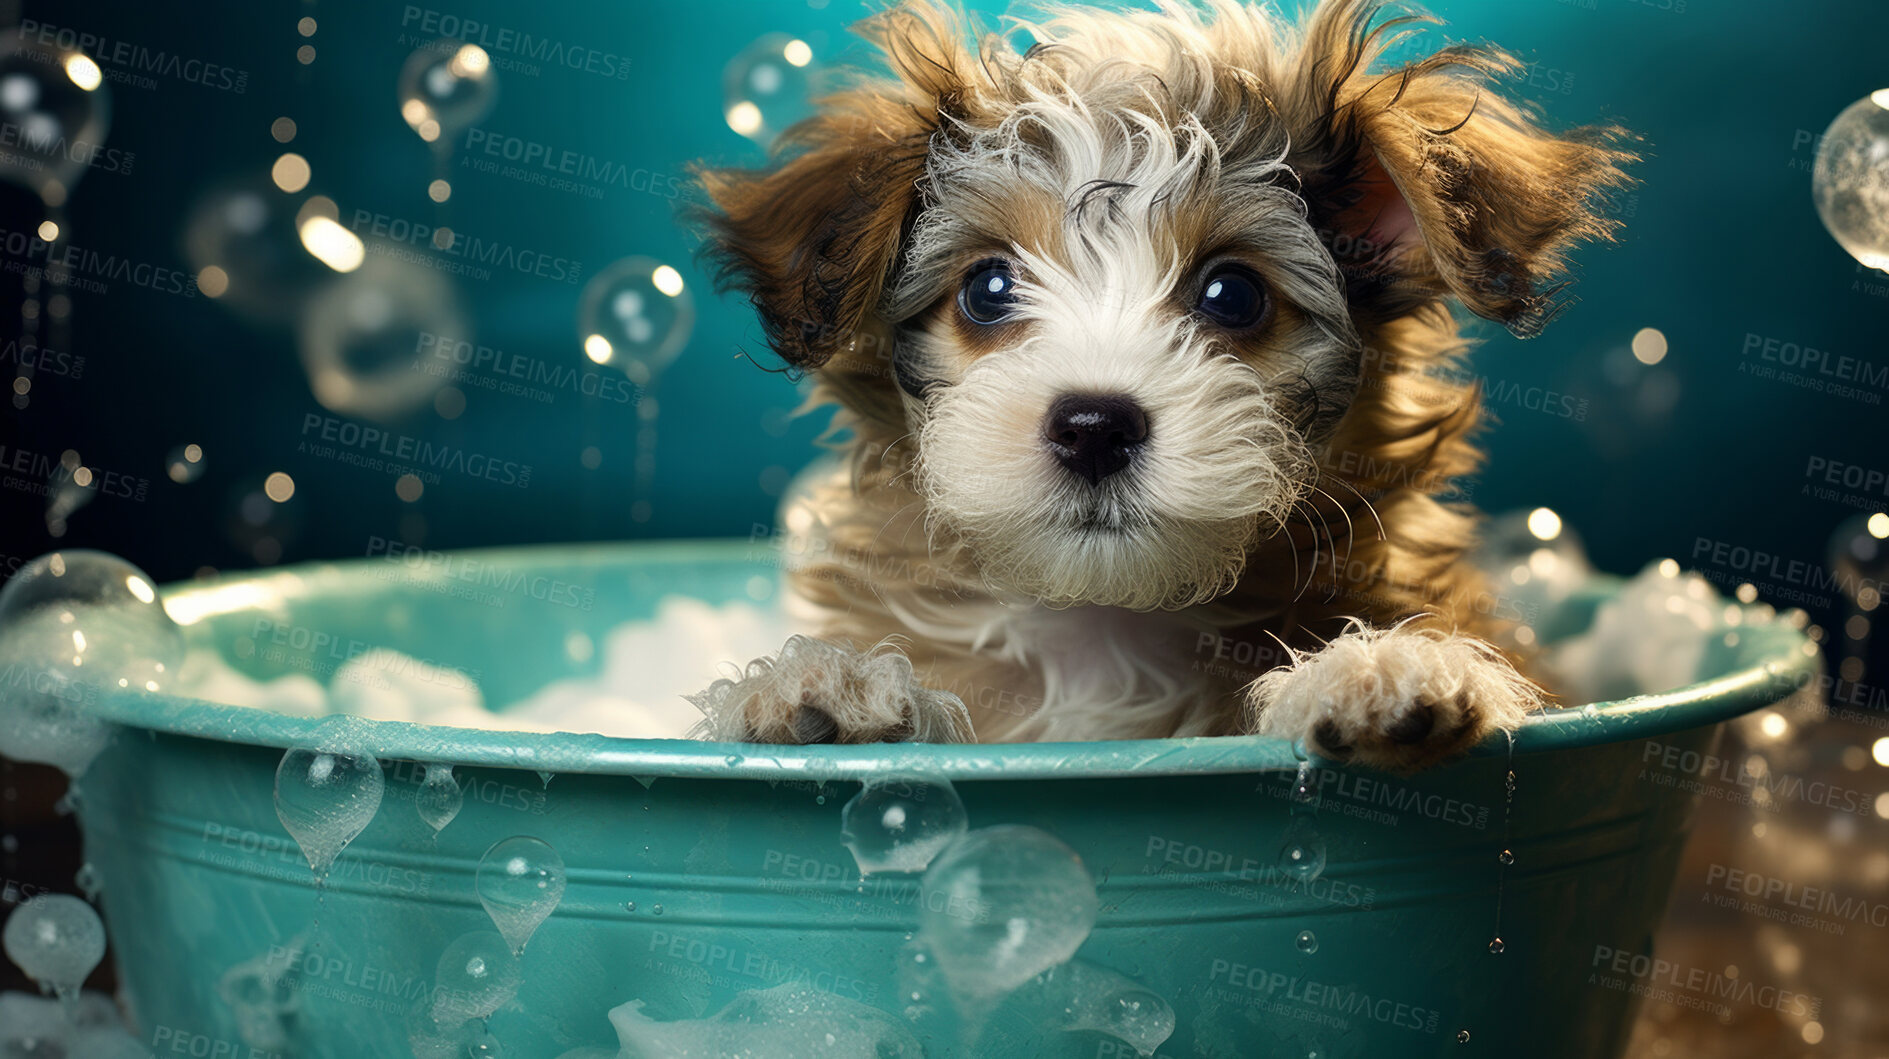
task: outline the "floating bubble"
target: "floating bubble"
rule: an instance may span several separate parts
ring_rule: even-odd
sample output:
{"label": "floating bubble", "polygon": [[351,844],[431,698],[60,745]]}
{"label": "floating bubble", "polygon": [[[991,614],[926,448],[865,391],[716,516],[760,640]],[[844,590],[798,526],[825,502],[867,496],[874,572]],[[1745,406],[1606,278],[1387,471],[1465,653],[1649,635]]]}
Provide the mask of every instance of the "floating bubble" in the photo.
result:
{"label": "floating bubble", "polygon": [[191,444],[173,448],[167,457],[165,463],[167,476],[174,482],[181,484],[190,484],[200,479],[205,469],[203,451],[199,445]]}
{"label": "floating bubble", "polygon": [[1470,1039],[1470,1034],[1468,1030],[1459,1030],[1456,1036],[1457,1043],[1468,1043]]}
{"label": "floating bubble", "polygon": [[770,33],[750,44],[728,62],[723,71],[724,117],[732,130],[766,148],[782,130],[813,114],[814,81],[819,69],[813,62],[810,45],[782,33]]}
{"label": "floating bubble", "polygon": [[479,863],[475,883],[477,894],[495,925],[515,952],[521,954],[536,929],[555,909],[561,900],[566,884],[565,866],[557,851],[546,842],[531,836],[514,836],[498,842],[488,849]]}
{"label": "floating bubble", "polygon": [[429,269],[385,255],[370,255],[359,268],[331,280],[312,296],[301,311],[296,344],[314,396],[327,410],[379,421],[395,420],[426,406],[450,377],[451,352],[468,341],[471,331],[452,283]]}
{"label": "floating bubble", "polygon": [[25,33],[9,33],[0,39],[0,127],[7,129],[6,150],[0,152],[0,178],[29,188],[50,206],[63,206],[68,193],[101,149],[107,133],[109,114],[108,95],[97,63],[80,52],[41,44]]}
{"label": "floating bubble", "polygon": [[453,775],[451,764],[426,764],[421,786],[415,796],[416,809],[424,822],[436,833],[453,821],[463,807],[464,793]]}
{"label": "floating bubble", "polygon": [[1301,953],[1312,954],[1318,951],[1319,943],[1315,933],[1309,930],[1303,930],[1295,937],[1295,946]]}
{"label": "floating bubble", "polygon": [[335,269],[310,253],[302,238],[302,227],[318,217],[332,222],[339,216],[335,203],[319,196],[303,198],[282,193],[265,173],[213,185],[194,202],[185,217],[183,237],[184,256],[196,273],[200,291],[245,318],[270,324],[290,321],[314,291],[335,276]]}
{"label": "floating bubble", "polygon": [[442,1026],[455,1026],[467,1020],[485,1018],[514,998],[523,980],[518,961],[506,938],[489,931],[467,933],[454,940],[442,954],[437,965],[431,1016]]}
{"label": "floating bubble", "polygon": [[693,299],[679,271],[651,258],[638,256],[619,260],[590,279],[582,294],[578,318],[580,343],[588,359],[619,368],[637,385],[645,385],[677,358],[691,336],[696,315]]}
{"label": "floating bubble", "polygon": [[270,565],[280,561],[286,549],[298,539],[304,527],[308,503],[298,490],[280,488],[280,480],[271,475],[247,475],[228,495],[224,525],[229,541],[261,564]]}
{"label": "floating bubble", "polygon": [[766,1056],[770,1059],[923,1059],[926,1053],[911,1031],[895,1018],[871,1006],[791,981],[765,990],[748,990],[737,995],[714,1015],[699,1019],[662,1022],[643,1015],[643,1000],[633,1000],[609,1011],[609,1017],[619,1036],[623,1056],[700,1057]]}
{"label": "floating bubble", "polygon": [[933,860],[921,883],[922,906],[920,939],[929,948],[955,995],[981,1000],[1006,994],[1038,974],[1069,959],[1091,931],[1100,905],[1092,880],[1077,854],[1056,838],[1034,827],[1009,825],[968,832]]}
{"label": "floating bubble", "polygon": [[94,710],[106,696],[168,689],[185,652],[182,632],[161,606],[153,581],[133,564],[105,552],[65,549],[26,563],[0,591],[0,670],[13,675],[0,698],[0,753],[15,759],[53,764],[77,777],[107,743],[112,729]]}
{"label": "floating bubble", "polygon": [[1889,89],[1882,89],[1849,106],[1838,115],[1819,139],[1812,177],[1813,200],[1825,226],[1835,240],[1859,262],[1874,269],[1889,270]]}
{"label": "floating bubble", "polygon": [[75,1000],[82,983],[103,958],[106,942],[102,923],[91,906],[77,897],[63,894],[39,894],[17,907],[6,923],[3,938],[7,958],[38,983],[43,991],[55,992],[62,1000]]}
{"label": "floating bubble", "polygon": [[1296,820],[1288,829],[1281,845],[1278,857],[1279,868],[1291,875],[1303,879],[1315,879],[1321,875],[1327,863],[1327,848],[1321,835],[1307,820]]}
{"label": "floating bubble", "polygon": [[298,747],[285,752],[276,774],[275,801],[278,818],[297,842],[318,879],[325,878],[337,855],[372,822],[381,802],[385,783],[380,763],[372,755],[338,753]]}
{"label": "floating bubble", "polygon": [[1496,937],[1489,943],[1488,948],[1491,954],[1499,955],[1505,952],[1506,948],[1506,944],[1502,938]]}
{"label": "floating bubble", "polygon": [[897,776],[871,780],[841,809],[842,839],[851,851],[863,875],[885,871],[922,872],[938,853],[968,830],[968,821],[962,802],[949,781],[908,776]]}
{"label": "floating bubble", "polygon": [[422,139],[430,143],[449,140],[487,115],[497,98],[497,83],[489,55],[479,46],[444,38],[421,48],[407,59],[400,73],[398,85],[401,116]]}

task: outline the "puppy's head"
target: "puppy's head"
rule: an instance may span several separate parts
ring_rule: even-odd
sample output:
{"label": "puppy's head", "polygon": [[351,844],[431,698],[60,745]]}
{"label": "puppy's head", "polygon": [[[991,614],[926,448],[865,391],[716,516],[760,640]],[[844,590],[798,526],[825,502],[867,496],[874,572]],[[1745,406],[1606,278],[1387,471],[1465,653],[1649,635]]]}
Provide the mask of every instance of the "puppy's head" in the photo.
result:
{"label": "puppy's head", "polygon": [[1569,245],[1608,233],[1588,199],[1621,178],[1604,130],[1549,135],[1484,84],[1513,65],[1499,53],[1456,47],[1388,72],[1372,67],[1415,19],[1379,19],[1374,0],[1334,0],[1294,32],[1265,11],[1228,2],[1128,13],[1063,8],[1024,30],[1035,41],[1026,51],[993,36],[973,56],[956,16],[922,2],[906,3],[862,25],[896,76],[863,82],[824,101],[820,114],[787,134],[779,162],[760,171],[704,171],[712,244],[726,281],[751,293],[772,347],[795,369],[815,371],[863,422],[916,440],[912,475],[933,526],[964,546],[994,588],[1049,603],[1175,608],[1210,599],[1233,586],[1256,539],[1279,528],[1314,485],[1322,454],[1357,395],[1365,338],[1387,323],[1448,297],[1527,336],[1554,312],[1553,286]]}

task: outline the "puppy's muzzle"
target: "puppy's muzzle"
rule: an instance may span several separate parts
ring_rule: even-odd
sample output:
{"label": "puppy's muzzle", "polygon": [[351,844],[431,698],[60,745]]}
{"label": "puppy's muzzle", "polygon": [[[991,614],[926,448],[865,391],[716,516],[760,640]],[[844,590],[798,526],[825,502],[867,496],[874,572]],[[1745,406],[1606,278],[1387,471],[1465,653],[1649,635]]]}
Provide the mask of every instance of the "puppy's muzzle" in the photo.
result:
{"label": "puppy's muzzle", "polygon": [[1044,420],[1043,431],[1051,453],[1066,469],[1096,486],[1105,478],[1128,467],[1148,439],[1148,418],[1139,404],[1128,396],[1064,394],[1054,402]]}

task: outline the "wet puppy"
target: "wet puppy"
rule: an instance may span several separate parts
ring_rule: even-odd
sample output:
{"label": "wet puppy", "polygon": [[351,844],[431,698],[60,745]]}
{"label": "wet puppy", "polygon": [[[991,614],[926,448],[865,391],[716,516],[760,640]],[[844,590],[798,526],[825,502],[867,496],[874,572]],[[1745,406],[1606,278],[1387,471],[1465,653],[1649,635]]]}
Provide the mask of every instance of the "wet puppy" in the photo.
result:
{"label": "wet puppy", "polygon": [[1543,697],[1487,640],[1502,616],[1464,556],[1475,536],[1475,513],[1450,501],[1453,477],[1475,470],[1480,391],[1453,369],[1464,350],[1452,304],[1531,336],[1555,314],[1568,249],[1611,234],[1594,203],[1623,179],[1615,129],[1549,132],[1493,87],[1518,64],[1500,52],[1456,44],[1398,67],[1381,59],[1428,20],[1386,15],[1373,0],[1328,0],[1296,28],[1260,6],[1164,3],[1157,12],[1065,8],[973,47],[958,15],[920,0],[870,18],[860,28],[891,69],[828,97],[762,170],[702,170],[710,251],[728,285],[750,293],[771,347],[834,404],[850,463],[787,509],[796,596],[813,609],[819,632],[704,694],[705,736],[753,741],[1082,740],[1262,732],[1297,739],[1328,756],[1401,771],[1426,766],[1520,721]]}

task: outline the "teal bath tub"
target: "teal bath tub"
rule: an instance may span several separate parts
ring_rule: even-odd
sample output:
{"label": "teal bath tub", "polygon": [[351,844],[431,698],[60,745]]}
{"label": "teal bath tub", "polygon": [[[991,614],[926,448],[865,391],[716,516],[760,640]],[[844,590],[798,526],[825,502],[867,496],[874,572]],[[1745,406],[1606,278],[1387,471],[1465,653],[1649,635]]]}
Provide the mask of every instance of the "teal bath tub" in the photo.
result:
{"label": "teal bath tub", "polygon": [[[1297,761],[1289,745],[1260,737],[1005,746],[774,747],[491,732],[278,716],[164,695],[126,695],[103,706],[123,728],[83,781],[80,813],[120,971],[140,1032],[160,1055],[359,1057],[411,1055],[415,1008],[438,996],[441,955],[460,938],[493,928],[475,890],[475,867],[494,842],[523,834],[551,844],[567,866],[567,888],[520,958],[521,986],[486,1026],[509,1058],[617,1054],[609,1010],[637,999],[647,1020],[701,1019],[741,993],[795,981],[899,1016],[908,1004],[897,967],[920,918],[915,876],[860,876],[841,836],[841,808],[868,777],[915,772],[954,783],[974,829],[1021,823],[1052,833],[1078,853],[1098,888],[1101,911],[1077,958],[1129,977],[1173,1006],[1176,1028],[1158,1054],[1179,1057],[1613,1056],[1623,1047],[1641,987],[1666,988],[1649,956],[1695,801],[1733,773],[1710,757],[1723,721],[1780,700],[1817,674],[1801,634],[1779,623],[1713,642],[1702,683],[1674,692],[1551,714],[1447,767],[1407,780]],[[571,639],[654,614],[659,597],[678,592],[714,603],[769,595],[778,571],[766,550],[737,542],[476,552],[482,570],[523,572],[469,600],[462,579],[371,560],[170,588],[166,599],[195,619],[187,634],[251,675],[324,674],[346,655],[381,645],[473,674],[492,704],[598,665],[572,662]],[[341,852],[322,888],[276,815],[271,789],[286,748],[323,746],[340,736],[372,750],[385,769],[385,795],[370,825]],[[1132,1056],[1135,1050],[1102,1032],[1059,1029],[998,1009],[969,1050],[937,1019],[914,1026],[930,1056]],[[465,790],[463,811],[435,837],[413,805],[428,763],[451,763]],[[1581,627],[1605,586],[1562,614],[1549,636]],[[1282,866],[1286,846],[1314,849],[1323,871]],[[724,659],[700,659],[705,684]]]}

